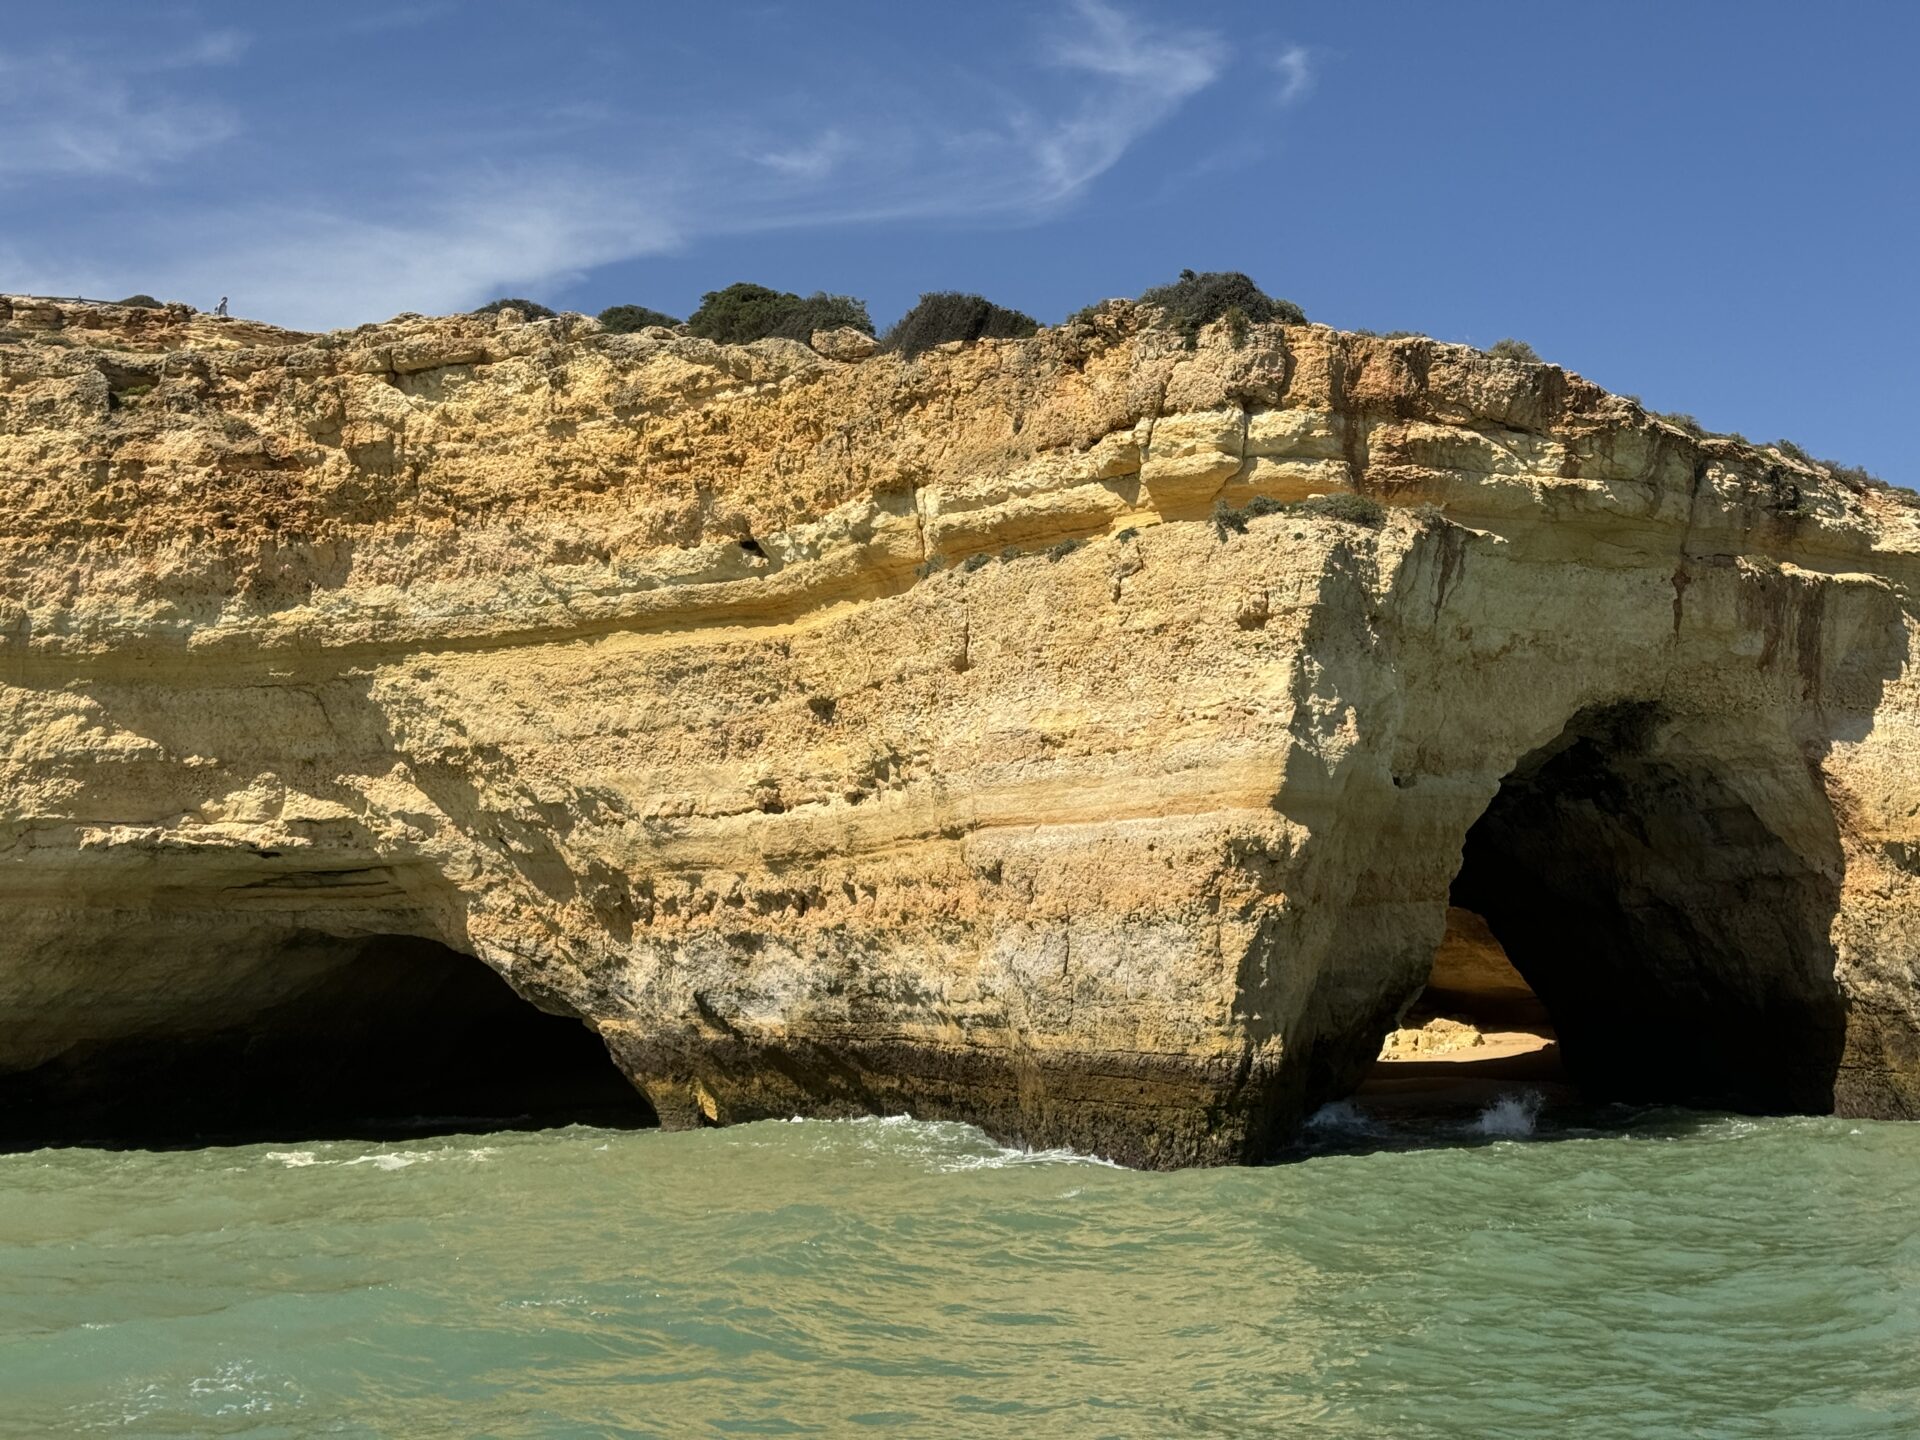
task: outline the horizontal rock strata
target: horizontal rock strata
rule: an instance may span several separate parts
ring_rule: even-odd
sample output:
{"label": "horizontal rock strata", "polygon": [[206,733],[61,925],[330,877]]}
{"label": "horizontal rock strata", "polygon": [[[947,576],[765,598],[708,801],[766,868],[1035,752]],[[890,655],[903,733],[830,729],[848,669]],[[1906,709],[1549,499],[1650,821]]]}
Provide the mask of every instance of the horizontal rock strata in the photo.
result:
{"label": "horizontal rock strata", "polygon": [[1555,1018],[1570,1071],[1599,1093],[1892,1116],[1920,1107],[1920,804],[1911,664],[1920,508],[1772,450],[1684,433],[1573,375],[1422,339],[1375,340],[1311,326],[1206,331],[1190,351],[1122,303],[1034,338],[836,361],[791,341],[724,347],[658,330],[611,336],[583,319],[418,318],[312,338],[202,316],[9,299],[0,302],[0,1063],[41,1106],[61,1058],[232,1032],[381,937],[449,946],[491,966],[531,1003],[588,1023],[667,1125],[903,1110],[1161,1167],[1263,1156],[1315,1105],[1351,1091],[1429,966],[1453,898],[1485,917]]}

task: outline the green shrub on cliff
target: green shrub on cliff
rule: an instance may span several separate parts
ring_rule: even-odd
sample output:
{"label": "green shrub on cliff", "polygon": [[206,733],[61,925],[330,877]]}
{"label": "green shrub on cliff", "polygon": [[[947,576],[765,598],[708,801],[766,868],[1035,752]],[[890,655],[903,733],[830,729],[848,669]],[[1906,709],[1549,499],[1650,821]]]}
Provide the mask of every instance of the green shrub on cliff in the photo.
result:
{"label": "green shrub on cliff", "polygon": [[1380,528],[1386,521],[1386,508],[1370,497],[1351,492],[1334,492],[1292,501],[1282,501],[1270,496],[1255,495],[1241,508],[1230,507],[1224,501],[1216,502],[1212,518],[1219,538],[1224,541],[1230,533],[1245,534],[1249,520],[1269,515],[1292,513],[1321,516],[1368,528]]}
{"label": "green shrub on cliff", "polygon": [[1213,520],[1220,538],[1224,539],[1228,532],[1245,533],[1248,520],[1282,512],[1289,508],[1289,503],[1264,495],[1255,495],[1243,506],[1236,509],[1221,501],[1216,502]]}
{"label": "green shrub on cliff", "polygon": [[1823,466],[1835,480],[1857,492],[1870,488],[1879,489],[1893,488],[1886,480],[1862,467],[1841,464],[1830,461],[1814,461],[1819,465]]}
{"label": "green shrub on cliff", "polygon": [[679,319],[647,307],[629,304],[622,304],[605,308],[597,317],[605,331],[612,333],[632,333],[648,327],[676,327],[682,323]]}
{"label": "green shrub on cliff", "polygon": [[882,340],[882,348],[910,358],[936,346],[953,341],[970,342],[981,339],[1022,338],[1036,334],[1039,323],[1026,314],[994,304],[980,295],[958,292],[931,292],[922,294],[918,302],[891,327]]}
{"label": "green shrub on cliff", "polygon": [[1529,363],[1542,363],[1541,358],[1529,343],[1510,337],[1498,340],[1488,348],[1486,353],[1492,357]]}
{"label": "green shrub on cliff", "polygon": [[872,336],[874,329],[863,300],[818,292],[806,297],[745,282],[703,295],[701,305],[687,321],[691,334],[723,343],[741,344],[764,338],[784,337],[806,343],[814,331],[850,327]]}
{"label": "green shrub on cliff", "polygon": [[1709,433],[1701,423],[1692,415],[1684,412],[1651,412],[1654,418],[1680,429],[1696,438],[1703,438]]}
{"label": "green shrub on cliff", "polygon": [[1299,508],[1310,513],[1323,515],[1343,522],[1367,528],[1378,528],[1386,522],[1386,511],[1383,505],[1370,497],[1350,492],[1336,492],[1312,497],[1297,503]]}
{"label": "green shrub on cliff", "polygon": [[163,302],[148,294],[142,292],[128,297],[115,303],[127,307],[159,309],[164,307]]}
{"label": "green shrub on cliff", "polygon": [[523,298],[502,297],[477,308],[470,313],[476,315],[495,315],[508,308],[516,309],[527,319],[555,318],[557,312],[546,306]]}
{"label": "green shrub on cliff", "polygon": [[[1217,320],[1227,317],[1237,345],[1244,342],[1247,325],[1277,321],[1286,324],[1305,324],[1307,318],[1299,306],[1287,300],[1270,297],[1242,272],[1195,272],[1188,269],[1174,283],[1149,289],[1140,298],[1140,304],[1158,311],[1161,323],[1181,333],[1188,348],[1195,347],[1200,329]],[[1237,320],[1228,316],[1231,311],[1239,311]]]}

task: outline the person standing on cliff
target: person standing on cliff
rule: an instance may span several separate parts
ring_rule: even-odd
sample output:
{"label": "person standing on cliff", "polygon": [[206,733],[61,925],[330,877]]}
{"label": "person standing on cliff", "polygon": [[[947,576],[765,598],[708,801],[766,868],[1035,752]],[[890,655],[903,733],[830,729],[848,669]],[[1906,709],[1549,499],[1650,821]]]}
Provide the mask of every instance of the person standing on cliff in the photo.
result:
{"label": "person standing on cliff", "polygon": [[215,309],[214,314],[219,317],[224,318],[228,317],[228,297],[223,295],[219,301]]}

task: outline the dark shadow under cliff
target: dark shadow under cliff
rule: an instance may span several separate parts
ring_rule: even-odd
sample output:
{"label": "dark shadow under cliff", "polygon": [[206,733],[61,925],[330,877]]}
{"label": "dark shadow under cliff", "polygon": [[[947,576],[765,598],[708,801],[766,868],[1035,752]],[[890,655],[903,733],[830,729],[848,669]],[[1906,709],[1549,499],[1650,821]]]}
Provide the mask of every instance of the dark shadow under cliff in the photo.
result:
{"label": "dark shadow under cliff", "polygon": [[653,1111],[613,1065],[599,1037],[576,1019],[542,1013],[478,960],[430,940],[402,935],[347,940],[306,933],[289,939],[279,957],[297,984],[282,1002],[236,1026],[76,1041],[56,1057],[31,1070],[0,1077],[0,1147],[24,1148],[53,1144],[160,1146],[224,1141],[291,1140],[544,1127],[575,1122],[635,1127],[653,1124]]}

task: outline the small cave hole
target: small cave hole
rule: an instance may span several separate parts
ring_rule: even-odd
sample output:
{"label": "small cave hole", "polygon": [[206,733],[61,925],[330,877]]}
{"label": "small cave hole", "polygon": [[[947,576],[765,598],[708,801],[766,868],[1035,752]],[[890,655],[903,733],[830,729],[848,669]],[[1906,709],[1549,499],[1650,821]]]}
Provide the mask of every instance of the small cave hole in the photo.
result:
{"label": "small cave hole", "polygon": [[1420,1111],[1476,1110],[1523,1086],[1563,1098],[1571,1098],[1553,1019],[1480,913],[1450,905],[1444,938],[1436,951],[1426,983],[1385,1038],[1380,1054],[1356,1096],[1369,1109]]}

